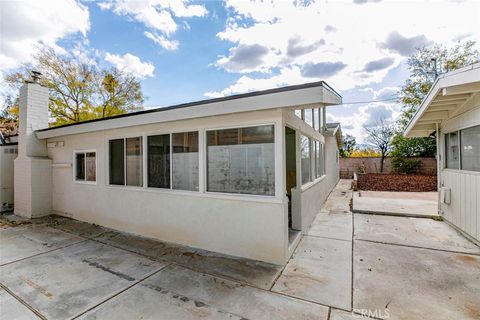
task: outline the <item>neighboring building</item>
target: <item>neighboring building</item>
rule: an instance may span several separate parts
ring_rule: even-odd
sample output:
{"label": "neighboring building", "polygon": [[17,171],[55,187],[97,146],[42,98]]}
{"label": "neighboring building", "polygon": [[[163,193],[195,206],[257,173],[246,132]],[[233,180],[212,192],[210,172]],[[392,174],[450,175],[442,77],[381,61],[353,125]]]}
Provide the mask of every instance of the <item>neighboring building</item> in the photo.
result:
{"label": "neighboring building", "polygon": [[480,241],[480,62],[464,68],[441,75],[436,81],[405,131],[405,137],[423,137],[435,134],[437,138],[437,158],[439,186],[439,212],[445,219],[466,234],[477,241]]}
{"label": "neighboring building", "polygon": [[17,156],[18,152],[17,145],[17,135],[4,135],[1,129],[0,131],[0,212],[10,211],[13,209],[14,199],[14,161]]}
{"label": "neighboring building", "polygon": [[19,156],[15,162],[15,213],[27,217],[36,217],[54,213],[132,233],[188,246],[279,264],[286,262],[299,240],[301,232],[306,232],[328,195],[339,179],[338,154],[338,124],[328,128],[326,122],[326,106],[340,104],[342,98],[323,81],[190,103],[53,128],[48,128],[48,90],[35,83],[25,84],[20,91]]}

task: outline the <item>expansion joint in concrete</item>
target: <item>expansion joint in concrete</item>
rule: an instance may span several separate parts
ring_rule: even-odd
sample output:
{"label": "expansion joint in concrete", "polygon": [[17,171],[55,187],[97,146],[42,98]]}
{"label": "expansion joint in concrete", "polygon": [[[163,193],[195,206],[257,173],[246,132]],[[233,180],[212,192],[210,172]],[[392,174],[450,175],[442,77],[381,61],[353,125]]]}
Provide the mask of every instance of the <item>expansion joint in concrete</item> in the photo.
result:
{"label": "expansion joint in concrete", "polygon": [[392,246],[407,247],[407,248],[422,249],[436,251],[450,253],[464,254],[471,255],[480,256],[480,253],[461,251],[448,250],[435,248],[418,246],[401,244],[395,243],[391,243],[379,241],[364,239],[354,239],[354,241],[360,241],[374,243]]}

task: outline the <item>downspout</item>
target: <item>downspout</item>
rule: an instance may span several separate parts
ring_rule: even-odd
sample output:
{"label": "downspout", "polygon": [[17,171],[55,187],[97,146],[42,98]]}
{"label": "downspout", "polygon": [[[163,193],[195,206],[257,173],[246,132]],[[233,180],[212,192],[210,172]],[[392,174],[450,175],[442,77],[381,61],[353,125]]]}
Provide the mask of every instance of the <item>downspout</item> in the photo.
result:
{"label": "downspout", "polygon": [[437,170],[437,208],[438,214],[441,214],[442,212],[440,208],[440,192],[439,192],[441,185],[440,186],[441,180],[441,170],[440,172],[441,167],[441,163],[440,144],[440,138],[439,123],[437,122],[435,123],[436,127],[436,150]]}

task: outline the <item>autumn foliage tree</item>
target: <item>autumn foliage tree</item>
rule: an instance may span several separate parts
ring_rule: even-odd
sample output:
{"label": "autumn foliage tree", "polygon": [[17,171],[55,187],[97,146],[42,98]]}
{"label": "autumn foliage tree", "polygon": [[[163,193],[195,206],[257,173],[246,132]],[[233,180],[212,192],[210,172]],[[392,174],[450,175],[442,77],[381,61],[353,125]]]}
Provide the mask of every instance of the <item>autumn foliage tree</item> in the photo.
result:
{"label": "autumn foliage tree", "polygon": [[49,89],[50,95],[49,108],[52,126],[60,125],[122,114],[134,111],[141,110],[144,100],[139,79],[132,75],[116,68],[100,68],[97,64],[82,60],[68,54],[62,55],[49,48],[41,48],[34,57],[34,61],[31,65],[25,66],[20,70],[6,75],[5,80],[12,88],[18,89],[30,76],[29,71],[34,69],[42,73],[40,83]]}

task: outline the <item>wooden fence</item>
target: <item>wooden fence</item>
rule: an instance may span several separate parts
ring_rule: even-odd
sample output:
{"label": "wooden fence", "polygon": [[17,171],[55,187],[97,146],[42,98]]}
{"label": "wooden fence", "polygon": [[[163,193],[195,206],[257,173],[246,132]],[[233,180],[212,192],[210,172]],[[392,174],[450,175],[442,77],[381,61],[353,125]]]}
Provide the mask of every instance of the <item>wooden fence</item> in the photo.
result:
{"label": "wooden fence", "polygon": [[[365,173],[380,173],[381,157],[366,157],[364,158],[340,158],[340,177],[349,179],[353,177],[353,172],[360,172],[364,167]],[[419,174],[432,175],[436,175],[436,159],[428,157],[417,157],[422,163]],[[384,173],[393,173],[393,170],[390,157],[386,157],[384,164]]]}

